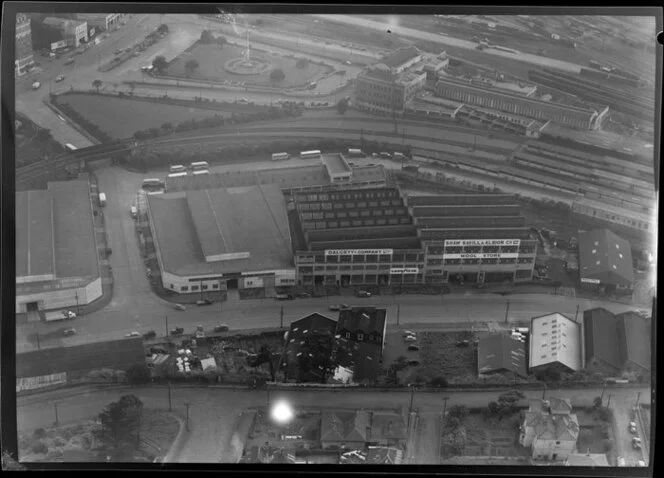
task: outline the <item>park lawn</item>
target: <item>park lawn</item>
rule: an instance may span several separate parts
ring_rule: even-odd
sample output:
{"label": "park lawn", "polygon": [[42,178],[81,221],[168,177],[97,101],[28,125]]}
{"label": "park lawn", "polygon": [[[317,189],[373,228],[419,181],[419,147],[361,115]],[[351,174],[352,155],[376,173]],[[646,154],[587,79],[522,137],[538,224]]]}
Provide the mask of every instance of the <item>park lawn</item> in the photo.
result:
{"label": "park lawn", "polygon": [[[309,62],[305,68],[296,68],[296,59],[282,57],[254,49],[250,50],[252,58],[269,60],[272,64],[264,73],[255,75],[241,75],[230,73],[224,69],[224,65],[227,61],[242,57],[245,49],[228,44],[221,48],[215,44],[198,44],[193,49],[178,57],[169,65],[168,72],[169,76],[216,82],[228,81],[287,87],[306,84],[312,81],[316,77],[326,72],[327,69],[323,66]],[[285,79],[278,83],[272,83],[269,76],[271,71],[276,68],[281,68],[285,74]],[[192,59],[198,60],[199,67],[189,75],[185,68],[185,64]]]}
{"label": "park lawn", "polygon": [[58,99],[58,104],[68,104],[74,109],[113,138],[127,138],[133,136],[134,132],[155,128],[159,128],[165,123],[170,123],[174,126],[187,120],[208,118],[216,115],[230,117],[232,113],[253,113],[267,110],[265,106],[254,105],[220,104],[218,109],[211,109],[195,107],[192,101],[192,106],[159,102],[145,99],[80,93],[61,95]]}

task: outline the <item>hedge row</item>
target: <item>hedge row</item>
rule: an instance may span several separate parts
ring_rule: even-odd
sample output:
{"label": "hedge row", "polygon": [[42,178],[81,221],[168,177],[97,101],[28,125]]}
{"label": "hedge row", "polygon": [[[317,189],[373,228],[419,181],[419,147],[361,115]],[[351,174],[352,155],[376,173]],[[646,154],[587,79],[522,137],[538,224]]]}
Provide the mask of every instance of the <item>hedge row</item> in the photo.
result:
{"label": "hedge row", "polygon": [[111,136],[96,125],[87,119],[67,103],[58,104],[57,97],[53,101],[54,105],[59,109],[75,123],[81,127],[101,143],[107,143],[115,141]]}

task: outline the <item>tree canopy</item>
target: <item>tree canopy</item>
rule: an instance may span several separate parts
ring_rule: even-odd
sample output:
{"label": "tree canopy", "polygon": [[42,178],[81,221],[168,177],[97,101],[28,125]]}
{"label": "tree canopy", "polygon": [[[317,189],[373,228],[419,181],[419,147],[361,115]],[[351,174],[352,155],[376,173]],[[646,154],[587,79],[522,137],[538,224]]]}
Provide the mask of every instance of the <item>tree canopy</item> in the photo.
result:
{"label": "tree canopy", "polygon": [[103,84],[101,80],[99,79],[94,79],[92,83],[93,89],[94,87],[97,91],[98,92],[102,85]]}
{"label": "tree canopy", "polygon": [[348,108],[348,100],[344,98],[344,99],[339,100],[337,104],[337,110],[340,115],[344,115]]}
{"label": "tree canopy", "polygon": [[270,74],[270,80],[274,82],[279,82],[284,80],[285,79],[285,75],[284,71],[280,68],[274,68]]}
{"label": "tree canopy", "polygon": [[211,31],[209,30],[203,30],[201,34],[201,42],[207,44],[213,43],[215,40],[213,35]]}
{"label": "tree canopy", "polygon": [[163,55],[158,55],[153,61],[152,65],[158,72],[163,73],[168,67],[168,63],[166,59]]}
{"label": "tree canopy", "polygon": [[187,70],[188,74],[190,74],[194,71],[199,68],[200,64],[199,63],[196,59],[191,59],[187,61],[185,65],[185,69]]}
{"label": "tree canopy", "polygon": [[139,440],[140,417],[143,409],[143,403],[134,395],[126,395],[121,397],[119,401],[113,402],[106,406],[99,415],[101,425],[99,429],[95,431],[95,436],[100,442],[102,448],[116,461],[120,461],[133,458],[130,455],[135,448]]}

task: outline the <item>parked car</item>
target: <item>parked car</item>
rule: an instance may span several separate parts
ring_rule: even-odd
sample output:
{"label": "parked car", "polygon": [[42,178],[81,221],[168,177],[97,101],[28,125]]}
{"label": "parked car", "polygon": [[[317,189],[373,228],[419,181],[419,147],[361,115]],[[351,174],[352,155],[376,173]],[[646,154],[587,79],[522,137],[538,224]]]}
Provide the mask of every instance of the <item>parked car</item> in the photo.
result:
{"label": "parked car", "polygon": [[185,306],[184,306],[180,304],[175,304],[174,309],[175,307],[175,310],[183,311],[186,310]]}
{"label": "parked car", "polygon": [[367,298],[371,297],[373,295],[369,292],[364,290],[359,290],[355,292],[356,297]]}
{"label": "parked car", "polygon": [[633,437],[632,440],[632,445],[634,449],[639,450],[642,448],[642,440],[638,437]]}
{"label": "parked car", "polygon": [[75,61],[75,59],[71,58],[67,60],[64,63],[64,65],[70,65],[74,63]]}
{"label": "parked car", "polygon": [[212,301],[208,299],[201,299],[203,300],[198,300],[196,303],[197,306],[204,306],[213,304],[213,301]]}
{"label": "parked car", "polygon": [[55,78],[55,82],[61,82],[66,78],[62,75],[59,75]]}
{"label": "parked car", "polygon": [[142,335],[140,333],[136,331],[133,331],[125,335],[125,337],[138,337]]}
{"label": "parked car", "polygon": [[76,330],[73,328],[68,328],[63,331],[63,335],[65,336],[69,336],[74,335],[76,334]]}
{"label": "parked car", "polygon": [[344,309],[350,307],[346,304],[333,304],[329,306],[329,310],[332,311],[339,311],[342,309]]}
{"label": "parked car", "polygon": [[299,299],[300,298],[311,298],[311,294],[307,292],[302,292],[298,294]]}
{"label": "parked car", "polygon": [[409,365],[407,366],[419,366],[420,364],[421,363],[417,360],[408,360],[407,364]]}
{"label": "parked car", "polygon": [[470,341],[468,340],[458,340],[456,344],[457,347],[467,347],[470,345]]}
{"label": "parked car", "polygon": [[149,331],[143,335],[144,339],[151,339],[156,337],[156,333],[154,330],[150,330],[152,331]]}
{"label": "parked car", "polygon": [[626,466],[626,462],[624,458],[622,457],[617,457],[617,466],[620,467],[624,467]]}
{"label": "parked car", "polygon": [[409,330],[405,330],[403,333],[404,336],[406,336],[410,335],[415,336],[417,335],[416,332]]}
{"label": "parked car", "polygon": [[170,353],[165,349],[157,347],[151,347],[150,349],[150,353],[153,354],[163,354],[165,355]]}
{"label": "parked car", "polygon": [[214,332],[225,332],[229,331],[229,326],[225,324],[219,324],[214,327]]}
{"label": "parked car", "polygon": [[275,298],[277,299],[275,300],[294,300],[295,297],[291,294],[277,294]]}
{"label": "parked car", "polygon": [[170,331],[171,335],[182,335],[184,332],[184,328],[180,327],[176,327]]}
{"label": "parked car", "polygon": [[638,460],[637,465],[640,467],[645,467],[647,466],[644,460]]}
{"label": "parked car", "polygon": [[637,434],[637,428],[636,423],[632,421],[633,422],[629,422],[629,424],[628,428],[629,432],[633,434]]}
{"label": "parked car", "polygon": [[76,318],[76,314],[73,312],[69,310],[64,310],[66,311],[62,311],[62,313],[65,319],[72,319]]}
{"label": "parked car", "polygon": [[648,319],[651,318],[652,313],[653,312],[649,309],[640,308],[635,311],[637,315],[644,319]]}
{"label": "parked car", "polygon": [[405,338],[404,336],[404,341],[407,342],[415,342],[417,341],[417,337],[413,336],[406,336]]}
{"label": "parked car", "polygon": [[408,345],[407,350],[410,351],[419,351],[420,349],[421,348],[417,345],[410,344],[412,345]]}

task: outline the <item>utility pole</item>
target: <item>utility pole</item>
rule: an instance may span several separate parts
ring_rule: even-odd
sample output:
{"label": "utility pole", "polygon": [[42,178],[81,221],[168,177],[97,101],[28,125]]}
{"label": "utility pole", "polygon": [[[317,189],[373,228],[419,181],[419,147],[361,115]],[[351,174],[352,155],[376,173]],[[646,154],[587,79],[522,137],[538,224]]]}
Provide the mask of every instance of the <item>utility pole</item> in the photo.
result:
{"label": "utility pole", "polygon": [[413,406],[415,387],[410,384],[408,385],[411,390],[411,394],[409,407],[408,420],[408,428],[410,428],[411,421],[411,417]]}
{"label": "utility pole", "polygon": [[400,314],[400,304],[398,304],[397,309],[397,326],[399,326]]}
{"label": "utility pole", "polygon": [[186,405],[186,431],[189,431],[189,409],[190,403],[188,402],[184,405]]}
{"label": "utility pole", "polygon": [[602,392],[600,398],[601,403],[600,406],[603,404],[603,397],[607,386],[606,381],[603,386]]}
{"label": "utility pole", "polygon": [[270,384],[268,383],[266,383],[266,401],[268,413],[269,413],[270,403]]}
{"label": "utility pole", "polygon": [[507,325],[508,321],[508,316],[510,304],[510,302],[508,298],[506,306],[505,318],[505,322]]}
{"label": "utility pole", "polygon": [[543,387],[543,391],[542,400],[545,400],[546,398],[547,387],[546,383],[542,382]]}
{"label": "utility pole", "polygon": [[141,418],[141,413],[139,410],[138,417],[137,436],[136,447],[139,448],[140,446],[140,436]]}
{"label": "utility pole", "polygon": [[575,317],[574,321],[577,322],[578,315],[580,307],[580,304],[577,304],[576,313],[575,312]]}
{"label": "utility pole", "polygon": [[610,403],[612,395],[613,394],[609,394],[608,397],[607,408],[609,408],[610,407]]}
{"label": "utility pole", "polygon": [[283,328],[283,321],[284,311],[283,306],[281,306],[280,313],[280,328]]}
{"label": "utility pole", "polygon": [[81,315],[80,314],[79,307],[78,294],[79,293],[75,292],[76,305],[77,311],[77,316]]}
{"label": "utility pole", "polygon": [[166,334],[166,338],[170,337],[169,336],[168,321],[167,315],[165,315],[165,320]]}
{"label": "utility pole", "polygon": [[172,410],[172,406],[171,389],[171,383],[169,380],[168,385],[168,394],[169,408],[169,412],[173,411]]}
{"label": "utility pole", "polygon": [[39,351],[40,349],[40,336],[38,332],[36,336],[37,340],[37,347]]}
{"label": "utility pole", "polygon": [[58,414],[57,402],[54,402],[55,420],[55,421],[54,425],[57,426],[59,425]]}
{"label": "utility pole", "polygon": [[639,403],[641,394],[641,392],[638,392],[637,394],[636,407],[638,408]]}

